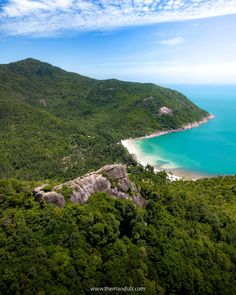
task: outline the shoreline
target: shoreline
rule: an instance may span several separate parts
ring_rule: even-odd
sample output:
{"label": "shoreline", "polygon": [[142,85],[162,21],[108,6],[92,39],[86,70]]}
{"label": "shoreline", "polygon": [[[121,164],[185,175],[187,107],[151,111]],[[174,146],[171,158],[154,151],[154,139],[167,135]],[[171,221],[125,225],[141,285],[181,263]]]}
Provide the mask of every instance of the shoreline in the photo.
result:
{"label": "shoreline", "polygon": [[137,138],[132,138],[135,140],[139,140],[151,138],[160,136],[168,134],[177,132],[181,132],[187,130],[199,127],[201,125],[206,123],[210,120],[215,118],[215,116],[211,114],[209,114],[209,115],[205,117],[202,120],[198,121],[194,121],[196,122],[186,124],[181,127],[176,129],[172,129],[164,131],[158,131],[153,133],[149,135],[144,136]]}
{"label": "shoreline", "polygon": [[[210,120],[215,118],[215,116],[211,114],[209,114],[209,115],[203,118],[202,120],[191,123],[186,124],[179,128],[163,131],[158,131],[146,136],[144,136],[137,138],[130,138],[125,140],[121,140],[121,144],[128,150],[129,154],[131,154],[138,163],[145,167],[148,164],[153,166],[152,162],[155,160],[152,156],[145,155],[140,149],[136,142],[134,141],[138,140],[142,140],[150,138],[157,137],[168,134],[177,132],[181,132],[187,130],[199,127],[201,125],[206,123]],[[190,180],[196,180],[204,177],[208,177],[206,175],[202,175],[198,173],[190,172],[179,169],[173,168],[172,168],[164,170],[167,172],[168,178],[170,181],[183,180],[183,179]],[[163,169],[159,169],[154,167],[154,171],[157,173],[158,172],[163,171]]]}

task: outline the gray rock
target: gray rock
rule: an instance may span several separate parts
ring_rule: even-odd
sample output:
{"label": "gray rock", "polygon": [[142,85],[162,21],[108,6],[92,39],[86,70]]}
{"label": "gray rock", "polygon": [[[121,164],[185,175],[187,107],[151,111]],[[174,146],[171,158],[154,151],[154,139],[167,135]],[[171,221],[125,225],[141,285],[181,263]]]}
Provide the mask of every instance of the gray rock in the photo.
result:
{"label": "gray rock", "polygon": [[120,178],[117,184],[117,188],[124,192],[129,192],[127,191],[131,190],[132,186],[131,182],[127,179],[129,178],[122,178],[121,180]]}
{"label": "gray rock", "polygon": [[105,192],[114,197],[129,200],[141,207],[145,207],[145,201],[142,197],[136,185],[129,180],[126,168],[126,166],[121,164],[114,164],[112,165],[107,165],[99,169],[98,171],[87,174],[84,176],[77,178],[73,180],[59,185],[54,187],[52,192],[43,192],[43,188],[41,186],[39,191],[37,187],[34,191],[38,191],[35,195],[35,199],[39,200],[43,198],[47,203],[54,203],[61,207],[63,207],[65,203],[64,197],[59,193],[62,188],[66,186],[72,189],[70,200],[73,203],[78,203],[83,204],[88,201],[91,195],[97,192]]}
{"label": "gray rock", "polygon": [[43,190],[43,187],[44,189],[47,185],[48,187],[48,184],[44,184],[38,187],[34,188],[33,193],[34,196],[39,192]]}
{"label": "gray rock", "polygon": [[159,113],[161,115],[173,115],[173,110],[165,106],[164,106],[160,108]]}
{"label": "gray rock", "polygon": [[62,206],[63,208],[65,204],[65,200],[64,198],[61,194],[54,191],[50,192],[47,192],[43,194],[42,199],[47,203],[53,203],[57,205],[62,208]]}
{"label": "gray rock", "polygon": [[37,200],[41,200],[45,192],[41,190],[39,191],[38,192],[34,194],[34,191],[33,193],[36,201]]}
{"label": "gray rock", "polygon": [[145,199],[139,194],[138,196],[138,194],[133,197],[133,202],[143,208],[145,207],[146,203]]}
{"label": "gray rock", "polygon": [[96,173],[101,174],[107,174],[109,178],[113,180],[128,177],[126,169],[127,168],[123,165],[118,164],[114,164],[112,165],[107,165],[98,170]]}

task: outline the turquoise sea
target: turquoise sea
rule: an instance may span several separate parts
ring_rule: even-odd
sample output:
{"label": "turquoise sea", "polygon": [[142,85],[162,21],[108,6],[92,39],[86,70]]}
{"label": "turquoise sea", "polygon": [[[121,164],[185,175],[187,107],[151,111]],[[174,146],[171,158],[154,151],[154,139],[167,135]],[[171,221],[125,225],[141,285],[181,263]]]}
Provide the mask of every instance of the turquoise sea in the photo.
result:
{"label": "turquoise sea", "polygon": [[167,86],[183,93],[196,104],[200,107],[215,115],[215,119],[211,120],[207,123],[196,128],[182,132],[169,134],[158,137],[142,140],[138,140],[137,143],[143,154],[153,161],[151,164],[157,168],[180,170],[191,172],[203,175],[219,175],[236,174],[236,86],[189,86],[179,86]]}

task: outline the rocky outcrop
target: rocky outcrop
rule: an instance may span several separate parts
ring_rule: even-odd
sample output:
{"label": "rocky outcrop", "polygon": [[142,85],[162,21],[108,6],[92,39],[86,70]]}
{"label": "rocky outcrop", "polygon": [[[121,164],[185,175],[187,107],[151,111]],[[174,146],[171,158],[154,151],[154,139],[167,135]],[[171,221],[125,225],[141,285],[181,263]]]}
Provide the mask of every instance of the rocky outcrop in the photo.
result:
{"label": "rocky outcrop", "polygon": [[55,191],[48,192],[40,191],[35,195],[35,200],[43,200],[47,203],[53,203],[57,205],[62,208],[65,204],[65,199],[63,195]]}
{"label": "rocky outcrop", "polygon": [[65,198],[61,192],[65,187],[69,188],[71,191],[69,199],[73,203],[78,203],[83,204],[88,201],[91,195],[97,192],[105,192],[114,197],[129,200],[141,207],[144,207],[145,201],[142,197],[137,187],[134,183],[129,180],[127,172],[125,165],[118,164],[114,164],[105,166],[95,172],[90,173],[82,177],[79,177],[73,180],[59,185],[54,187],[51,192],[44,192],[43,189],[46,186],[39,187],[34,189],[35,200],[43,200],[48,203],[54,203],[63,208],[65,204]]}
{"label": "rocky outcrop", "polygon": [[55,191],[45,192],[44,190],[48,185],[49,184],[44,184],[43,186],[37,187],[33,190],[33,194],[35,198],[35,200],[39,201],[42,200],[46,202],[47,203],[53,203],[59,206],[60,207],[64,207],[65,203],[65,199],[63,195]]}
{"label": "rocky outcrop", "polygon": [[173,110],[165,106],[164,106],[160,108],[159,113],[161,115],[173,115]]}

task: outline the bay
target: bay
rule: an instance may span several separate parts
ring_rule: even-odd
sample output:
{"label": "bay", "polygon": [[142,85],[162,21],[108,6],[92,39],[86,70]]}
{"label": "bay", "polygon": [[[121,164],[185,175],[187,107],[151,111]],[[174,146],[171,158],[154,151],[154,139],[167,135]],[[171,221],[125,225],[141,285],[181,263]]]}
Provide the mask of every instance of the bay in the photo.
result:
{"label": "bay", "polygon": [[236,174],[236,86],[228,85],[223,86],[215,85],[169,85],[167,86],[183,93],[196,104],[210,113],[215,115],[215,119],[211,120],[205,124],[193,129],[142,140],[137,140],[137,144],[143,154],[153,161],[149,163],[158,169],[163,169],[172,171],[183,171],[205,175],[223,175]]}

